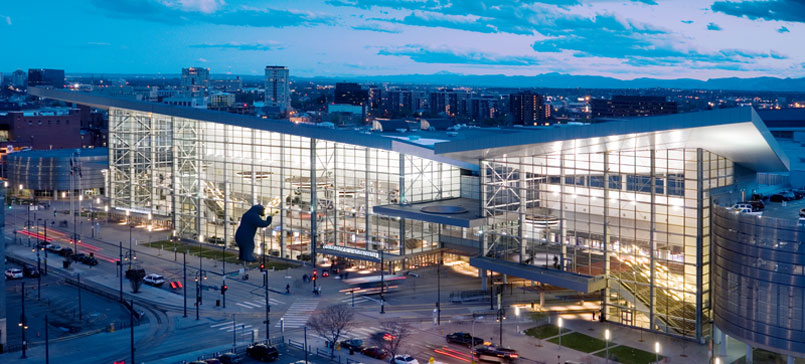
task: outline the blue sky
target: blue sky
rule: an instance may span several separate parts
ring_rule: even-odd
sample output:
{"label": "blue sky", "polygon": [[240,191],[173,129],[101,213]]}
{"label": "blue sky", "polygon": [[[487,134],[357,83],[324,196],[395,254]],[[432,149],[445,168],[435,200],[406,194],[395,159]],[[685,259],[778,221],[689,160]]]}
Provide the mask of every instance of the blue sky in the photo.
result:
{"label": "blue sky", "polygon": [[0,57],[0,70],[5,72],[32,67],[64,68],[68,72],[141,73],[178,73],[183,66],[208,66],[212,73],[260,74],[266,64],[287,65],[293,76],[325,76],[451,73],[525,75],[556,72],[580,75],[600,75],[626,79],[642,77],[677,78],[752,77],[756,76],[805,77],[805,47],[802,42],[805,25],[805,0],[734,1],[730,0],[543,0],[539,1],[499,0],[163,0],[0,0],[0,34],[4,56]]}

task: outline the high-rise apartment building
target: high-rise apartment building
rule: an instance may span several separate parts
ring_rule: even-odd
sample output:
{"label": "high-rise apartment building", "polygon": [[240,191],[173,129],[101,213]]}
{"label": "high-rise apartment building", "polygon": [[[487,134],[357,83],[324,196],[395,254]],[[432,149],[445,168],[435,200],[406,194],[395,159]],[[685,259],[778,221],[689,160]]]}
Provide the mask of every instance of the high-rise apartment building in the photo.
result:
{"label": "high-rise apartment building", "polygon": [[23,70],[19,69],[13,72],[11,78],[11,83],[14,87],[22,89],[23,88],[27,85],[27,75]]}
{"label": "high-rise apartment building", "polygon": [[543,96],[529,91],[522,92],[511,94],[509,100],[510,112],[512,116],[512,123],[518,125],[537,125],[543,123],[550,118],[551,112],[550,107],[546,105]]}
{"label": "high-rise apartment building", "polygon": [[182,70],[181,87],[194,95],[205,93],[209,85],[209,68],[195,67],[190,67],[188,68],[183,68]]}
{"label": "high-rise apartment building", "polygon": [[276,108],[281,112],[286,111],[289,107],[290,102],[289,79],[289,71],[287,67],[281,66],[266,66],[265,71],[265,99],[266,107]]}

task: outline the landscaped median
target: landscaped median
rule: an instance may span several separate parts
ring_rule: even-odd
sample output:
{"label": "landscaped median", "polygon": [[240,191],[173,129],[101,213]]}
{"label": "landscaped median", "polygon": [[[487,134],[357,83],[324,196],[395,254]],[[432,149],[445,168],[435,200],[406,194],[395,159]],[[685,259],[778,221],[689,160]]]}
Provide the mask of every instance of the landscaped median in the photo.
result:
{"label": "landscaped median", "polygon": [[[199,244],[191,244],[180,242],[175,243],[167,240],[162,240],[144,244],[152,248],[164,250],[162,251],[173,253],[175,246],[177,254],[187,251],[188,255],[197,256],[201,255],[201,257],[216,260],[221,260],[222,255],[227,263],[236,264],[241,264],[238,260],[238,254],[233,252],[227,251],[224,252],[219,248],[204,246],[199,246]],[[270,270],[281,270],[294,267],[295,265],[288,263],[275,260],[271,260],[267,255],[266,264],[266,268]],[[255,268],[259,266],[261,262],[260,258],[256,256],[259,261],[246,264],[250,268]]]}
{"label": "landscaped median", "polygon": [[[606,341],[577,332],[563,328],[561,338],[561,346],[600,357],[606,357]],[[611,342],[609,349],[610,360],[624,364],[648,364],[655,363],[657,358],[656,354],[627,346],[616,344]],[[559,328],[552,324],[544,324],[544,325],[533,327],[524,331],[526,335],[539,339],[544,339],[550,342],[558,345],[560,343],[559,334]],[[663,360],[662,355],[658,359]]]}

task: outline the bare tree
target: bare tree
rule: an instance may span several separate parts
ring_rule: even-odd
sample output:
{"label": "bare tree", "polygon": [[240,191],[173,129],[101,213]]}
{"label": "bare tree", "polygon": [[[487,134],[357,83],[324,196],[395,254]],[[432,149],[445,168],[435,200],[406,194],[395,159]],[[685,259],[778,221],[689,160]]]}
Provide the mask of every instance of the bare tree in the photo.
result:
{"label": "bare tree", "polygon": [[412,329],[409,325],[395,321],[385,321],[380,323],[383,331],[382,336],[380,335],[373,337],[374,344],[389,352],[392,358],[400,353],[403,344],[412,333]]}
{"label": "bare tree", "polygon": [[353,310],[347,304],[336,304],[328,307],[323,310],[318,312],[311,317],[309,326],[321,336],[329,342],[329,346],[331,350],[331,356],[334,356],[335,345],[338,341],[340,337],[344,334],[353,326],[354,314]]}

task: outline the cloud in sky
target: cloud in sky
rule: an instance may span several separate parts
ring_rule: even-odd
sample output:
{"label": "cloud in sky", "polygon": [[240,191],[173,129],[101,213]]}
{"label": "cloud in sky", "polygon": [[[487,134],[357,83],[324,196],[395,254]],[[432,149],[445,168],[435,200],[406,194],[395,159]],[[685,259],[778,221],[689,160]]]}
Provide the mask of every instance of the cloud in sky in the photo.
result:
{"label": "cloud in sky", "polygon": [[[204,58],[211,69],[257,74],[267,63],[286,64],[296,76],[423,73],[445,72],[480,74],[532,75],[543,71],[620,77],[684,77],[761,76],[802,77],[801,60],[805,58],[805,48],[788,39],[799,30],[794,23],[805,11],[796,12],[804,1],[710,0],[703,8],[700,0],[311,0],[91,0],[40,0],[5,2],[0,17],[0,29],[6,29],[5,46],[21,50],[19,57],[0,59],[0,69],[17,69],[22,63],[38,66],[41,59],[52,59],[70,72],[172,72]],[[51,35],[48,47],[39,47],[27,40]],[[709,22],[718,27],[723,31],[708,31]],[[65,28],[63,19],[70,19],[71,25]]]}
{"label": "cloud in sky", "polygon": [[189,23],[206,23],[220,25],[263,27],[310,26],[331,23],[329,18],[307,11],[303,11],[239,6],[221,7],[224,2],[193,0],[187,0],[175,2],[164,2],[157,0],[91,0],[97,9],[110,16],[127,19],[138,20],[143,20],[168,24],[181,25]]}
{"label": "cloud in sky", "polygon": [[713,31],[719,31],[723,30],[719,25],[712,22],[711,22],[707,25],[707,29]]}
{"label": "cloud in sky", "polygon": [[402,56],[407,57],[415,62],[422,63],[449,64],[465,64],[499,66],[533,66],[539,64],[536,55],[532,56],[513,56],[494,54],[477,51],[458,51],[448,48],[438,48],[434,49],[419,45],[407,45],[403,47],[393,48],[383,48],[378,51],[378,55],[391,56]]}
{"label": "cloud in sky", "polygon": [[378,32],[396,34],[401,33],[400,29],[386,22],[369,22],[359,25],[352,26],[352,29],[357,30]]}
{"label": "cloud in sky", "polygon": [[215,44],[207,43],[190,45],[191,48],[216,49],[225,49],[247,51],[266,51],[281,50],[286,47],[277,42],[244,43],[234,42],[229,42],[227,43],[219,43]]}
{"label": "cloud in sky", "polygon": [[732,1],[715,1],[710,8],[714,11],[739,17],[745,17],[753,20],[758,19],[773,21],[805,22],[805,1],[799,0],[764,0],[762,1],[753,0],[740,2]]}

